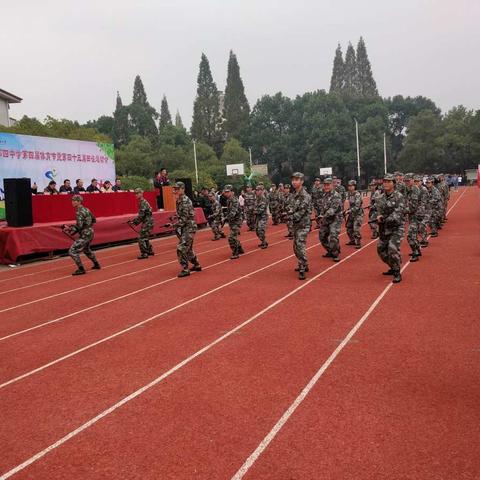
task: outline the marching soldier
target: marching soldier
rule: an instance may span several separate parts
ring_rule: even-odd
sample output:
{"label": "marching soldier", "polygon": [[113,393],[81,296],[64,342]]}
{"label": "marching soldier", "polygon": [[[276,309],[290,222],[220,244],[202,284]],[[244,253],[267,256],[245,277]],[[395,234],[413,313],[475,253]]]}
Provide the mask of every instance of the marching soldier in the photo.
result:
{"label": "marching soldier", "polygon": [[209,219],[210,221],[210,226],[214,237],[211,241],[215,241],[225,237],[222,227],[222,220],[223,222],[222,213],[222,208],[220,204],[216,199],[214,193],[210,192],[208,195],[208,199],[211,205],[211,210],[212,212]]}
{"label": "marching soldier", "polygon": [[238,199],[234,194],[232,185],[224,185],[223,194],[227,200],[226,209],[224,219],[229,225],[230,229],[230,233],[228,237],[228,241],[232,252],[230,259],[234,260],[239,258],[239,255],[245,253],[238,238],[243,221],[243,217],[240,205]]}
{"label": "marching soldier", "polygon": [[[176,204],[177,222],[175,226],[178,239],[177,252],[177,257],[182,269],[178,275],[179,279],[190,275],[190,271],[195,271],[200,272],[202,269],[194,252],[193,247],[194,238],[197,228],[194,208],[191,200],[185,193],[185,186],[183,182],[176,182],[173,188],[173,191],[176,198]],[[189,263],[193,266],[189,270]]]}
{"label": "marching soldier", "polygon": [[264,189],[263,185],[257,185],[255,192],[256,198],[255,202],[254,209],[256,232],[257,236],[261,242],[258,246],[263,249],[265,249],[268,247],[268,243],[266,241],[266,229],[268,221],[268,202],[266,197],[264,194]]}
{"label": "marching soldier", "polygon": [[319,238],[322,245],[326,251],[323,257],[328,258],[332,258],[334,262],[338,262],[340,250],[339,237],[342,221],[342,206],[343,204],[341,196],[334,188],[333,184],[333,180],[331,177],[324,179],[324,193],[321,199],[320,206],[320,213],[319,217],[320,221]]}
{"label": "marching soldier", "polygon": [[269,208],[272,218],[272,225],[279,225],[281,218],[281,205],[279,195],[280,195],[276,188],[276,184],[272,184],[271,190],[268,194],[268,202]]}
{"label": "marching soldier", "polygon": [[405,195],[406,187],[404,181],[404,174],[401,172],[394,172],[394,175],[396,179],[396,184],[395,189],[399,191],[402,195]]}
{"label": "marching soldier", "polygon": [[377,216],[377,209],[375,204],[377,196],[380,194],[376,188],[376,184],[375,180],[372,180],[369,186],[369,207],[368,205],[369,213],[368,218],[369,222],[369,226],[371,230],[371,238],[374,239],[378,238],[378,222],[372,222],[372,220],[375,220]]}
{"label": "marching soldier", "polygon": [[399,190],[395,190],[395,176],[387,173],[384,177],[383,186],[384,193],[380,195],[376,202],[378,214],[377,219],[379,226],[379,240],[377,246],[377,251],[382,261],[386,263],[390,268],[382,274],[393,276],[393,283],[398,283],[402,281],[401,272],[401,259],[400,248],[401,242],[404,236],[404,223],[405,199]]}
{"label": "marching soldier", "polygon": [[428,177],[426,181],[427,195],[427,206],[428,222],[430,229],[430,233],[431,237],[438,237],[438,230],[440,223],[440,218],[442,206],[442,197],[438,189],[434,185],[434,177]]}
{"label": "marching soldier", "polygon": [[411,262],[416,262],[422,254],[420,250],[420,244],[418,239],[419,227],[421,221],[418,213],[421,208],[421,193],[418,187],[415,185],[413,180],[414,176],[412,173],[407,173],[404,178],[405,182],[405,191],[406,213],[408,216],[408,223],[407,240],[411,249]]}
{"label": "marching soldier", "polygon": [[298,266],[295,270],[299,272],[298,278],[303,281],[306,277],[304,273],[309,271],[306,250],[307,237],[310,230],[311,222],[312,204],[311,197],[303,186],[304,182],[304,173],[296,172],[292,174],[291,180],[294,190],[290,203],[290,207],[293,238],[293,245],[294,253],[298,261]]}
{"label": "marching soldier", "polygon": [[422,184],[422,177],[418,175],[414,175],[414,182],[418,189],[419,187],[420,194],[419,205],[417,211],[417,216],[419,220],[418,230],[420,246],[423,248],[428,247],[428,242],[427,227],[429,219],[427,206],[428,202],[428,191],[426,187]]}
{"label": "marching soldier", "polygon": [[92,268],[97,270],[101,268],[97,260],[95,255],[91,249],[90,245],[94,237],[93,225],[96,221],[95,217],[87,208],[82,205],[83,199],[81,195],[73,195],[72,200],[72,205],[76,212],[76,224],[71,226],[64,225],[62,228],[69,236],[78,233],[79,237],[75,240],[69,250],[69,254],[77,266],[77,270],[72,273],[72,275],[81,275],[86,273],[85,269],[80,258],[80,253],[82,252],[91,260],[93,264]]}
{"label": "marching soldier", "polygon": [[356,190],[356,181],[351,179],[348,183],[347,201],[349,206],[347,211],[345,212],[346,216],[346,223],[347,233],[350,240],[346,245],[355,245],[356,250],[361,248],[361,228],[363,221],[364,214],[363,207],[363,199],[361,193]]}
{"label": "marching soldier", "polygon": [[334,190],[337,191],[340,195],[342,203],[342,209],[343,211],[345,201],[347,195],[345,187],[341,184],[341,180],[334,176],[333,178],[333,182]]}
{"label": "marching soldier", "polygon": [[293,239],[293,231],[291,207],[291,202],[292,196],[291,189],[291,185],[285,184],[284,188],[283,203],[283,210],[282,214],[287,227],[288,232],[285,238]]}
{"label": "marching soldier", "polygon": [[437,187],[440,192],[442,196],[442,203],[441,216],[440,214],[442,224],[446,222],[447,220],[446,216],[446,212],[448,207],[448,203],[450,196],[450,191],[448,186],[445,180],[444,174],[439,174],[438,177],[439,182]]}
{"label": "marching soldier", "polygon": [[246,222],[248,227],[248,231],[253,231],[255,228],[255,217],[254,213],[255,203],[255,194],[252,189],[252,185],[247,185],[246,190],[243,196],[245,201],[244,206],[245,210]]}
{"label": "marching soldier", "polygon": [[318,220],[320,205],[320,201],[323,194],[323,186],[320,178],[316,177],[313,184],[312,188],[311,197],[316,219],[316,229],[320,229],[320,221]]}
{"label": "marching soldier", "polygon": [[153,226],[152,210],[150,205],[147,200],[143,196],[143,189],[137,188],[135,192],[139,205],[139,210],[136,218],[127,222],[133,225],[137,225],[142,224],[139,234],[138,241],[140,252],[140,256],[136,257],[139,259],[146,259],[150,256],[154,255],[153,249],[149,239]]}

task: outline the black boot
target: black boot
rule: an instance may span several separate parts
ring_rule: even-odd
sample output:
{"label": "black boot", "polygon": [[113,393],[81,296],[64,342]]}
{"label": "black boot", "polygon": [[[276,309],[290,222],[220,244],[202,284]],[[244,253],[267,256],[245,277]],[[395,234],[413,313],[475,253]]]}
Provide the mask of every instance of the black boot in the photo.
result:
{"label": "black boot", "polygon": [[[309,272],[309,267],[307,266],[305,266],[304,270],[305,272]],[[296,267],[298,268],[295,268],[295,271],[299,272],[300,271],[300,267]]]}
{"label": "black boot", "polygon": [[339,262],[340,260],[339,256],[337,254],[336,256],[332,255],[332,258],[333,262]]}
{"label": "black boot", "polygon": [[150,249],[148,253],[148,256],[154,256],[155,254],[153,250],[154,249]]}
{"label": "black boot", "polygon": [[417,262],[419,260],[419,256],[417,252],[413,252],[411,257],[410,262]]}
{"label": "black boot", "polygon": [[331,258],[333,257],[332,253],[328,252],[327,252],[321,256],[324,258]]}
{"label": "black boot", "polygon": [[93,263],[92,270],[100,270],[101,268],[100,263],[99,265],[98,261],[96,261]]}
{"label": "black boot", "polygon": [[267,242],[263,242],[260,246],[261,249],[266,249],[268,247],[268,243]]}
{"label": "black boot", "polygon": [[358,242],[355,244],[355,248],[357,249],[361,249],[361,244],[362,243]]}
{"label": "black boot", "polygon": [[177,276],[178,278],[182,278],[190,275],[190,271],[187,269],[183,269]]}
{"label": "black boot", "polygon": [[299,280],[305,280],[306,278],[305,272],[304,270],[300,270],[298,276]]}
{"label": "black boot", "polygon": [[143,259],[148,259],[148,254],[146,253],[142,253],[136,258],[140,260]]}
{"label": "black boot", "polygon": [[350,241],[345,244],[345,245],[350,246],[351,246],[355,245],[355,241],[351,240]]}
{"label": "black boot", "polygon": [[86,272],[83,266],[79,266],[77,270],[72,273],[73,276],[82,275],[86,273]]}
{"label": "black boot", "polygon": [[393,274],[394,279],[393,277],[392,283],[400,283],[402,281],[402,277],[400,271],[401,270],[395,270]]}
{"label": "black boot", "polygon": [[232,260],[237,259],[239,258],[239,254],[237,249],[236,248],[233,252],[232,250],[232,254],[230,258]]}
{"label": "black boot", "polygon": [[394,275],[395,271],[394,270],[390,268],[388,271],[382,273],[382,275]]}
{"label": "black boot", "polygon": [[245,253],[245,252],[242,246],[240,245],[238,248],[238,254],[240,254],[240,255]]}
{"label": "black boot", "polygon": [[202,271],[202,268],[199,263],[196,263],[188,270],[198,272]]}

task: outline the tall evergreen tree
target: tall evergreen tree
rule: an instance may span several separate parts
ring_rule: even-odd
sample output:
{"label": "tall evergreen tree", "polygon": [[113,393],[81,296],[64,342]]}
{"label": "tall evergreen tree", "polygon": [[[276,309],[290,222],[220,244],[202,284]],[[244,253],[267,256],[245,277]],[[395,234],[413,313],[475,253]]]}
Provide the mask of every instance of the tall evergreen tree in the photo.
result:
{"label": "tall evergreen tree", "polygon": [[130,135],[129,134],[129,118],[128,107],[124,107],[119,93],[117,90],[116,107],[114,113],[113,139],[115,147],[117,148],[128,143]]}
{"label": "tall evergreen tree", "polygon": [[344,93],[347,95],[356,95],[358,92],[357,69],[355,50],[350,42],[346,52],[345,58],[344,71]]}
{"label": "tall evergreen tree", "polygon": [[227,83],[225,91],[223,116],[224,118],[223,128],[227,138],[231,137],[238,138],[248,125],[250,110],[249,104],[245,94],[243,82],[240,75],[240,70],[236,55],[230,50],[228,65]]}
{"label": "tall evergreen tree", "polygon": [[202,53],[197,82],[197,93],[193,109],[193,119],[191,129],[191,133],[193,138],[204,142],[215,148],[218,154],[218,145],[220,141],[219,128],[221,118],[219,108],[219,93],[212,76],[208,60],[205,54]]}
{"label": "tall evergreen tree", "polygon": [[377,86],[372,74],[371,65],[369,60],[365,43],[361,36],[357,46],[356,55],[357,82],[360,95],[366,97],[374,97],[378,96]]}
{"label": "tall evergreen tree", "polygon": [[156,111],[148,102],[146,93],[141,79],[139,75],[137,75],[134,82],[133,97],[131,105],[129,106],[130,124],[132,133],[145,137],[149,137],[152,142],[156,142],[157,140],[158,131],[155,122],[158,117],[158,113]]}
{"label": "tall evergreen tree", "polygon": [[167,99],[165,95],[164,95],[162,99],[160,112],[159,127],[160,132],[164,127],[168,125],[172,125],[171,113],[170,115]]}
{"label": "tall evergreen tree", "polygon": [[342,93],[344,86],[345,81],[344,76],[344,71],[345,67],[340,43],[339,43],[335,52],[330,87],[330,93]]}
{"label": "tall evergreen tree", "polygon": [[179,111],[177,110],[175,118],[175,125],[178,129],[179,128],[183,129],[184,127]]}

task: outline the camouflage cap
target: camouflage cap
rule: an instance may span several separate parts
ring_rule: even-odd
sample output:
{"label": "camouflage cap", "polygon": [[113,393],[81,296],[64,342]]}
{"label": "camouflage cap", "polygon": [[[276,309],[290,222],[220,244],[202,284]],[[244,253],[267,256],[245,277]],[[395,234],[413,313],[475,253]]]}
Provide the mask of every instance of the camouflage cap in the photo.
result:
{"label": "camouflage cap", "polygon": [[173,189],[185,189],[185,184],[183,182],[179,181],[177,182],[173,185]]}
{"label": "camouflage cap", "polygon": [[300,172],[296,172],[292,173],[291,178],[294,179],[292,178],[297,178],[303,180],[304,180],[304,174]]}
{"label": "camouflage cap", "polygon": [[260,183],[254,188],[257,190],[264,190],[264,185],[261,183]]}
{"label": "camouflage cap", "polygon": [[428,178],[427,176],[426,182],[434,182],[434,177],[430,176]]}
{"label": "camouflage cap", "polygon": [[422,177],[419,175],[414,175],[414,178],[413,176],[414,181],[422,181]]}
{"label": "camouflage cap", "polygon": [[84,202],[83,201],[83,197],[80,195],[73,195],[72,197],[72,201]]}
{"label": "camouflage cap", "polygon": [[390,174],[388,173],[384,175],[383,180],[386,181],[394,181],[395,179],[395,174]]}
{"label": "camouflage cap", "polygon": [[229,184],[228,184],[224,186],[223,191],[224,192],[228,192],[233,191],[233,186]]}
{"label": "camouflage cap", "polygon": [[330,177],[326,177],[328,178],[325,178],[323,183],[325,184],[329,184],[333,183],[333,179]]}
{"label": "camouflage cap", "polygon": [[136,194],[143,193],[143,189],[139,188],[136,188],[134,191]]}
{"label": "camouflage cap", "polygon": [[322,180],[318,177],[315,177],[314,181],[320,181]]}
{"label": "camouflage cap", "polygon": [[290,189],[291,187],[291,185],[289,184],[284,184],[284,189]]}
{"label": "camouflage cap", "polygon": [[352,185],[354,186],[358,185],[357,184],[356,180],[349,180],[348,182],[348,186]]}
{"label": "camouflage cap", "polygon": [[412,173],[407,173],[406,175],[405,173],[404,179],[407,180],[413,180],[414,178],[414,174]]}

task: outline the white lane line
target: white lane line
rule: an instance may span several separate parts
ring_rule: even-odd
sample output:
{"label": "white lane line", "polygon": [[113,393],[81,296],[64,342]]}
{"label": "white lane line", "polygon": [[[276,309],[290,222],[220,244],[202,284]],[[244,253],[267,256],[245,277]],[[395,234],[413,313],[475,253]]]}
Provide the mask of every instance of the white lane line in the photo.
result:
{"label": "white lane line", "polygon": [[[369,317],[394,284],[390,282],[377,297],[364,314],[353,327],[338,346],[323,364],[273,427],[239,469],[230,480],[241,480],[254,464],[259,457],[265,450],[301,404],[328,368]],[[448,212],[449,213],[463,196],[464,192],[451,207]],[[410,264],[409,260],[401,270],[403,272]]]}
{"label": "white lane line", "polygon": [[[0,295],[2,295],[25,289],[28,289],[33,287],[71,278],[71,274],[64,276],[55,278],[36,283],[30,284],[4,291],[0,292]],[[131,259],[115,263],[106,266],[102,266],[102,270],[139,261],[135,258]],[[194,244],[196,248],[201,245],[211,243],[208,241],[202,241]],[[156,252],[156,256],[167,254],[168,250],[162,251],[160,252]],[[107,257],[106,258],[111,258],[115,256],[125,255],[130,252],[123,252],[122,254],[114,255]],[[176,246],[176,242],[169,245],[161,245],[172,248]],[[244,243],[251,241],[257,238],[255,237],[244,241]],[[27,274],[30,275],[41,275],[44,271],[34,274]],[[102,263],[105,258],[101,258],[98,260]],[[278,234],[281,231],[271,234],[271,236]],[[67,268],[68,264],[64,266],[59,268]],[[20,277],[15,277],[10,280],[14,280]],[[198,252],[201,254],[206,252]],[[209,252],[214,250],[209,250]],[[133,254],[134,250],[131,253]],[[228,247],[228,243],[226,246]]]}
{"label": "white lane line", "polygon": [[[46,296],[20,304],[19,304],[0,310],[0,313],[11,311],[23,307],[71,293],[102,284],[148,271],[155,269],[174,263],[178,263],[177,259],[171,261],[126,273],[88,284],[68,290]],[[223,249],[228,247],[228,244],[199,253],[202,255]],[[259,240],[255,237],[244,241],[243,243]],[[272,236],[282,232],[276,232],[270,236]],[[71,278],[70,274],[67,278]]]}
{"label": "white lane line", "polygon": [[[153,387],[212,348],[278,305],[304,288],[315,280],[329,272],[360,252],[377,240],[372,240],[360,249],[355,251],[343,259],[339,262],[332,265],[297,287],[245,321],[224,334],[212,342],[185,359],[146,385],[135,391],[66,435],[57,441],[34,455],[25,461],[2,475],[0,480],[5,480],[37,461],[53,450],[57,448],[93,425],[108,415]],[[183,303],[185,304],[190,303],[193,299]],[[219,286],[216,290],[223,288],[223,286]],[[308,248],[311,248],[319,245],[317,244]],[[205,297],[208,293],[200,295]],[[280,263],[284,259],[274,263]],[[262,270],[269,267],[263,267]],[[291,255],[288,259],[295,255]]]}

